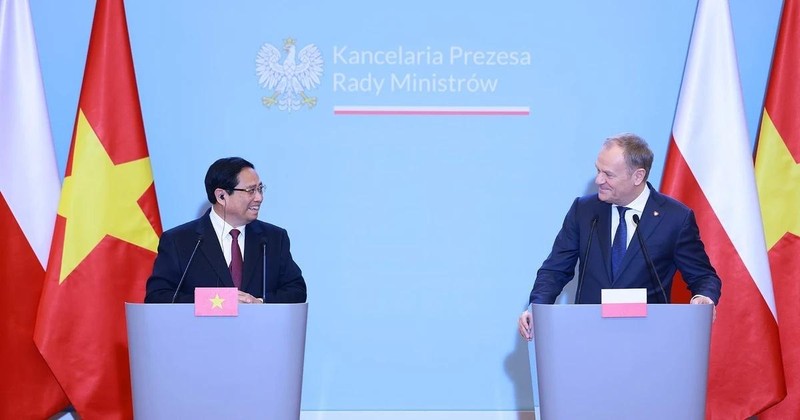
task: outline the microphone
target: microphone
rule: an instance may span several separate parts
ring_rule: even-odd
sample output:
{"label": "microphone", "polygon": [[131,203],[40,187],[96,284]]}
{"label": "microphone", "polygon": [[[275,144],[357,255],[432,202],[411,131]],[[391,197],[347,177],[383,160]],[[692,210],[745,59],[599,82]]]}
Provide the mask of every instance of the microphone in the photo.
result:
{"label": "microphone", "polygon": [[586,265],[588,262],[588,258],[596,225],[599,218],[599,215],[594,215],[591,224],[587,246],[587,247],[583,261],[581,264],[581,272],[579,277],[576,295],[576,304],[580,303],[581,293],[584,278],[586,271]]}
{"label": "microphone", "polygon": [[267,262],[266,256],[267,244],[267,238],[264,238],[262,242],[262,303],[267,303],[267,295],[266,282],[267,274],[266,276]]}
{"label": "microphone", "polygon": [[635,233],[637,237],[644,256],[653,277],[656,281],[661,291],[662,295],[664,299],[664,303],[669,303],[662,283],[659,277],[655,267],[652,260],[649,255],[643,239],[638,228],[640,220],[639,216],[635,213],[632,217],[633,222],[637,225]]}
{"label": "microphone", "polygon": [[203,239],[203,235],[199,235],[196,243],[185,268],[182,274],[173,296],[171,303],[175,303],[178,293],[187,274],[192,261],[199,246]]}

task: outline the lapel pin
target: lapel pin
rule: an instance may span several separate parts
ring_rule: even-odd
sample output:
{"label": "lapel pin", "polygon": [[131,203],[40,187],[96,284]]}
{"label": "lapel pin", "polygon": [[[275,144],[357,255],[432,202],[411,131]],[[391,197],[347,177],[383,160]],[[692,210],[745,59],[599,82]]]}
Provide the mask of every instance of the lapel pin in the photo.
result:
{"label": "lapel pin", "polygon": [[659,212],[658,211],[654,211],[653,214],[654,218],[655,217],[659,216]]}

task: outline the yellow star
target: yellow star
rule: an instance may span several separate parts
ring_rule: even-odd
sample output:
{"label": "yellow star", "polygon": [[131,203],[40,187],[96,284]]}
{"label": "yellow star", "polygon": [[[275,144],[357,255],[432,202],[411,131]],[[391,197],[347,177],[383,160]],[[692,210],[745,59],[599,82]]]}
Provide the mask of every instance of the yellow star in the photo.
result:
{"label": "yellow star", "polygon": [[61,284],[77,266],[99,243],[107,235],[152,251],[157,252],[158,237],[153,227],[137,202],[152,184],[153,180],[149,158],[143,158],[115,166],[84,114],[79,109],[72,157],[71,174],[64,179],[58,213],[66,219],[63,252],[59,280]]}
{"label": "yellow star", "polygon": [[756,158],[755,170],[766,240],[768,251],[788,232],[800,236],[800,214],[797,210],[800,206],[800,167],[791,154],[765,109],[763,117]]}
{"label": "yellow star", "polygon": [[223,309],[222,303],[226,300],[221,298],[220,297],[217,293],[214,298],[209,299],[212,303],[212,309],[214,308],[218,308]]}

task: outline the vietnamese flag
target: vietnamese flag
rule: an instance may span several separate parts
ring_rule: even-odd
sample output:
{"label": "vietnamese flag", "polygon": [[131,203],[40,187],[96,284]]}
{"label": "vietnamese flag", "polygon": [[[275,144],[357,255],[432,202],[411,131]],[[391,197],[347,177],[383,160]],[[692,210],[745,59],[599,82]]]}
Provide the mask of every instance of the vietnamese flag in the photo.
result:
{"label": "vietnamese flag", "polygon": [[0,271],[0,334],[4,338],[0,350],[0,370],[3,376],[3,391],[0,395],[0,419],[48,418],[67,406],[67,398],[33,341],[33,334],[57,210],[60,185],[39,65],[36,42],[27,0],[0,1],[0,92],[3,102],[0,118],[0,215]]}
{"label": "vietnamese flag", "polygon": [[777,310],[779,333],[787,392],[785,399],[758,417],[762,419],[800,419],[800,282],[798,278],[800,271],[800,159],[800,69],[800,6],[797,1],[785,1],[783,9],[765,101],[757,147],[755,169]]}
{"label": "vietnamese flag", "polygon": [[[753,168],[752,154],[747,131],[728,3],[724,0],[699,0],[662,181],[662,190],[686,204],[695,211],[702,238],[709,256],[722,281],[722,293],[712,331],[707,390],[707,418],[723,420],[747,418],[780,401],[786,395],[781,361],[772,285]],[[673,290],[674,302],[688,301],[686,290]]]}
{"label": "vietnamese flag", "polygon": [[151,270],[161,229],[150,162],[141,114],[123,2],[119,0],[105,0],[97,2],[72,140],[64,178],[45,281],[40,301],[34,340],[80,417],[86,419],[133,418],[124,302],[143,302],[146,280]]}

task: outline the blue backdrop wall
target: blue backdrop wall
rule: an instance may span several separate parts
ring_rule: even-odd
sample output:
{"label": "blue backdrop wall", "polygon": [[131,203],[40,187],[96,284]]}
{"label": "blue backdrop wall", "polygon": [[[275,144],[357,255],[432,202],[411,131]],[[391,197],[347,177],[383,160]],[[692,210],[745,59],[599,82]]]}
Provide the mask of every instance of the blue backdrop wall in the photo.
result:
{"label": "blue backdrop wall", "polygon": [[[171,0],[127,2],[127,18],[163,226],[167,229],[197,216],[205,207],[202,179],[209,164],[219,156],[240,155],[254,162],[267,188],[261,218],[289,229],[294,256],[307,276],[310,303],[303,401],[304,410],[521,410],[533,407],[527,348],[516,334],[516,319],[526,303],[536,269],[544,259],[572,198],[593,191],[594,159],[604,137],[626,130],[645,136],[656,153],[652,182],[658,186],[697,3],[627,0],[557,2],[510,0],[490,2],[328,2]],[[59,167],[63,174],[72,131],[94,9],[93,1],[32,0],[31,4]],[[732,0],[731,7],[750,133],[756,132],[781,4],[778,0]],[[317,104],[290,111],[261,104],[274,92],[259,85],[255,57],[265,43],[282,51],[286,38],[294,39],[298,50],[313,43],[321,52],[323,73],[318,85],[306,92]],[[477,107],[494,114],[510,107],[522,115],[445,116],[349,115],[333,112],[351,107],[364,111],[376,106]]]}

